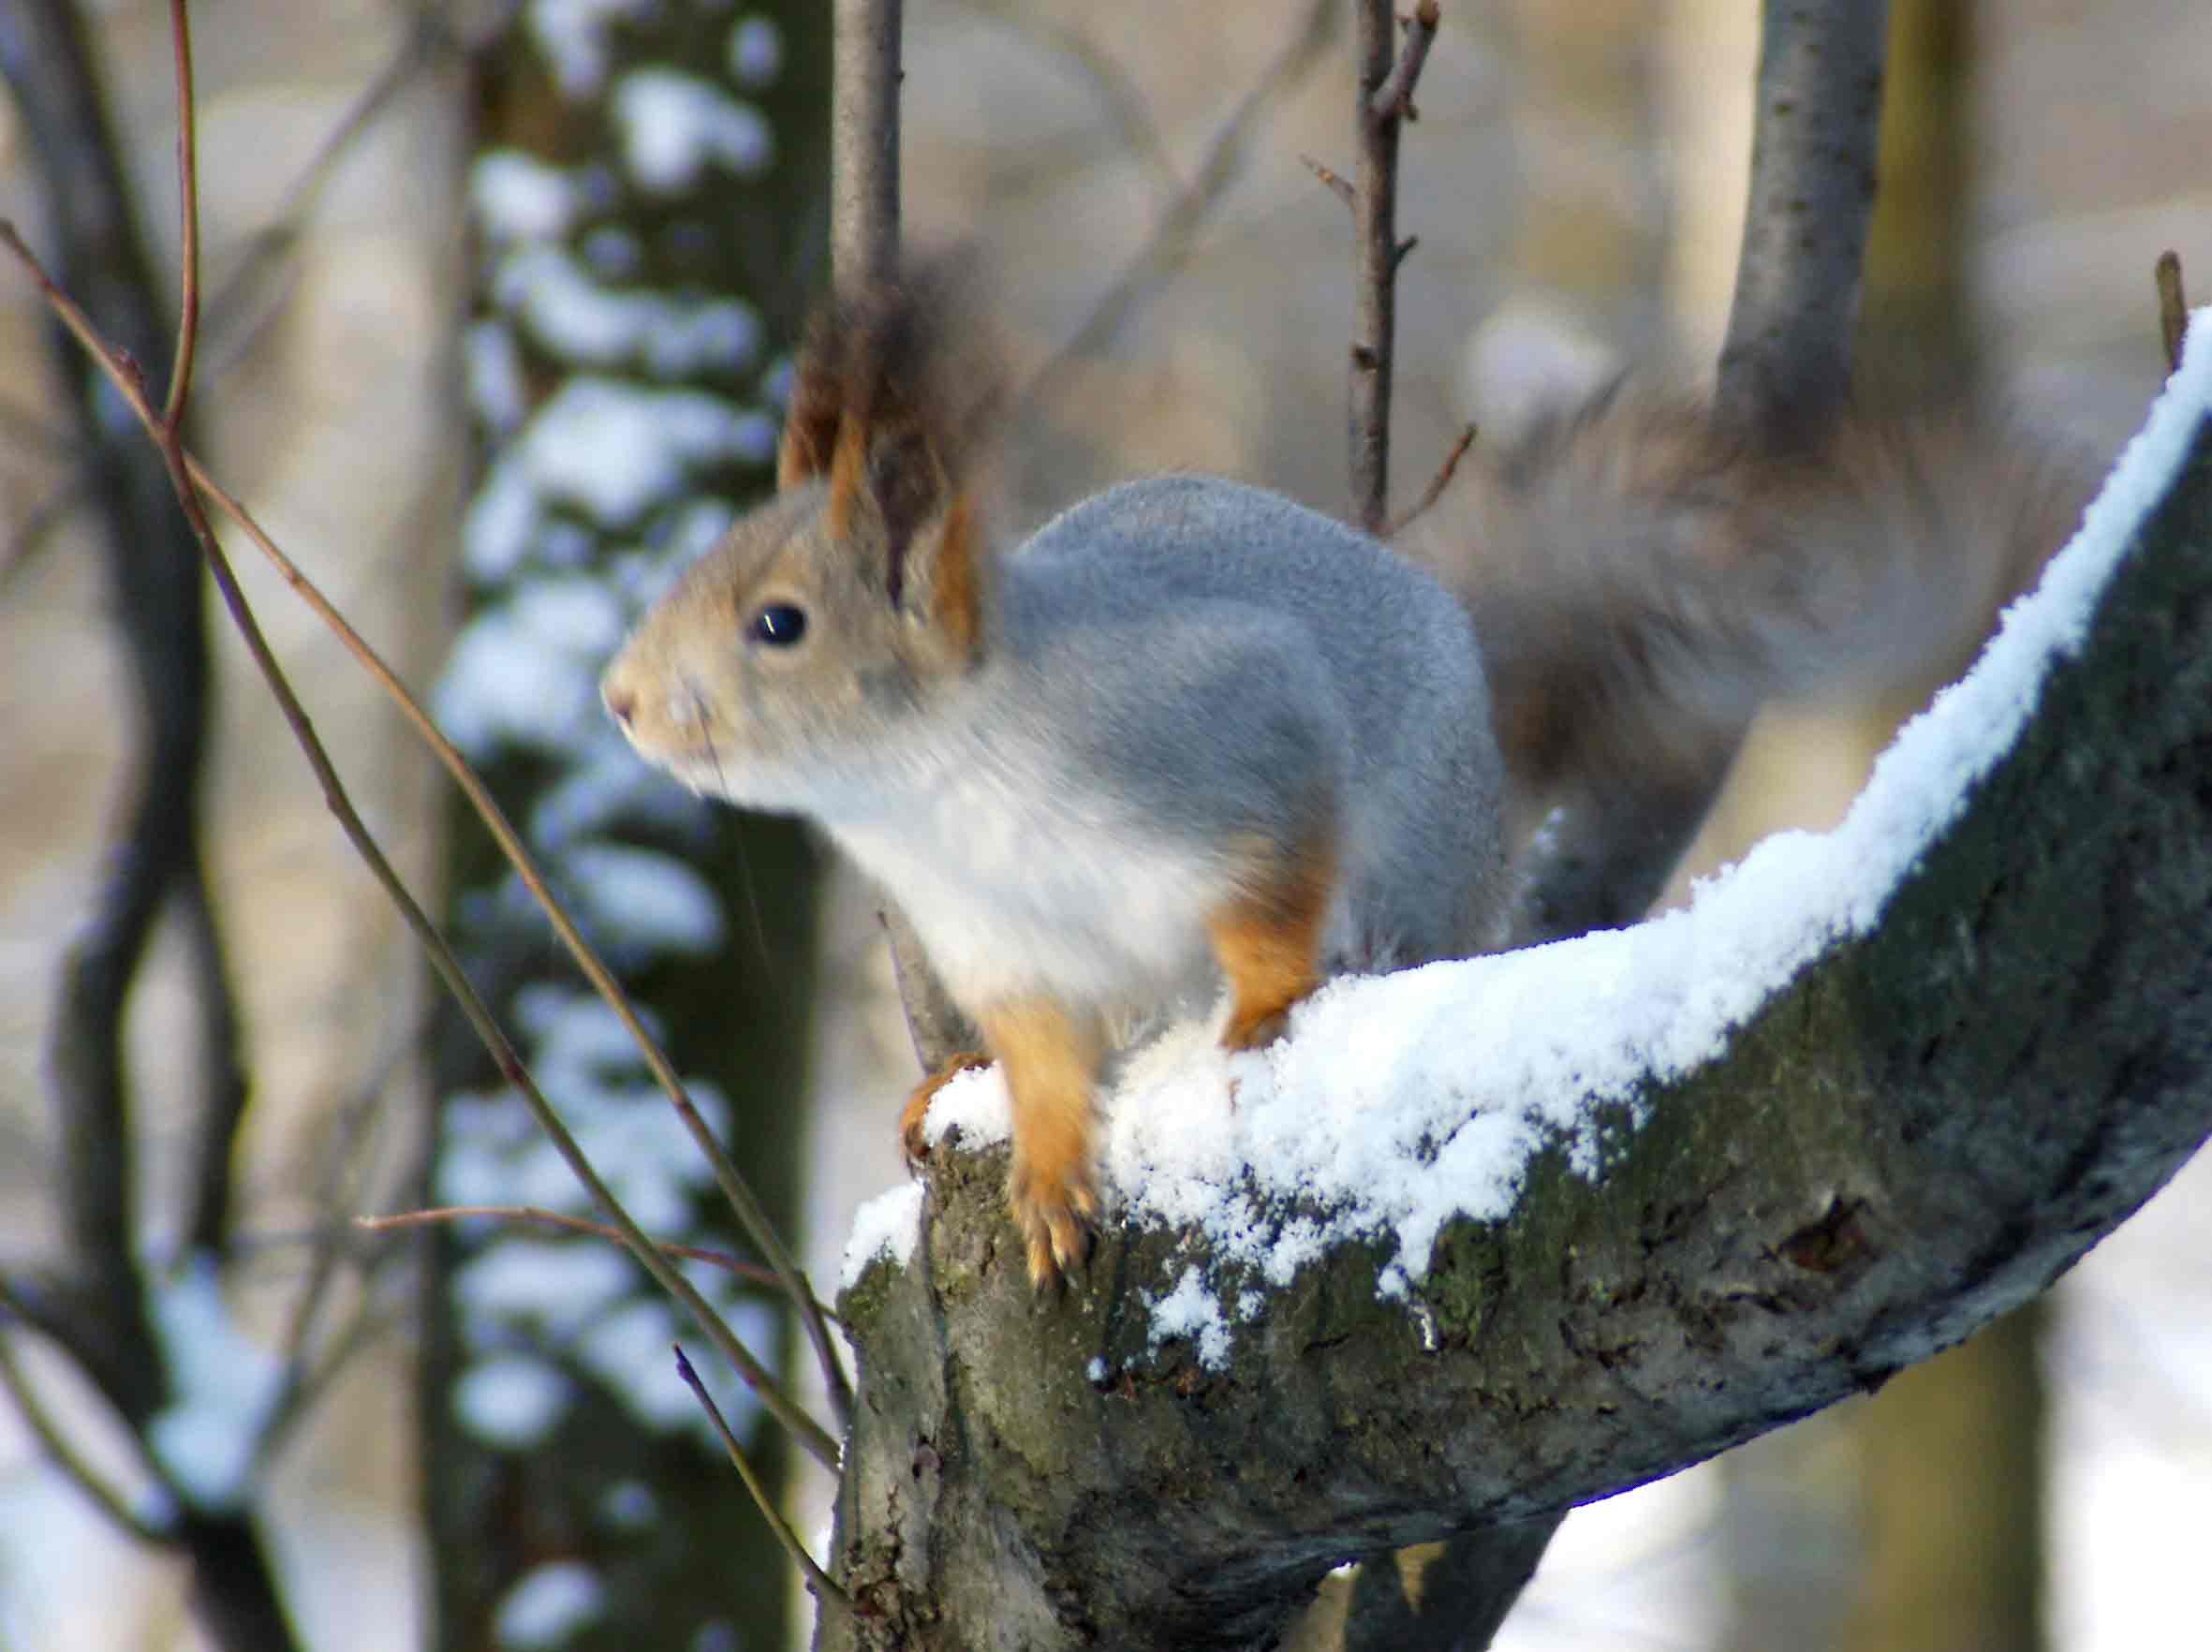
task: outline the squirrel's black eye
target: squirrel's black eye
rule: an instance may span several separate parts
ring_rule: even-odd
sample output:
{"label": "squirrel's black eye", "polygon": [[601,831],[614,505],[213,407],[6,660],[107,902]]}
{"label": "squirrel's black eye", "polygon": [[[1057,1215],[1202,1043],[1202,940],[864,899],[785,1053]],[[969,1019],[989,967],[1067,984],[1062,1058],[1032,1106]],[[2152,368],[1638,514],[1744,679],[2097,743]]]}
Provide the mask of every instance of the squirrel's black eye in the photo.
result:
{"label": "squirrel's black eye", "polygon": [[804,636],[807,623],[805,612],[798,606],[787,603],[772,603],[761,608],[753,616],[747,627],[747,634],[754,641],[776,646],[794,644]]}

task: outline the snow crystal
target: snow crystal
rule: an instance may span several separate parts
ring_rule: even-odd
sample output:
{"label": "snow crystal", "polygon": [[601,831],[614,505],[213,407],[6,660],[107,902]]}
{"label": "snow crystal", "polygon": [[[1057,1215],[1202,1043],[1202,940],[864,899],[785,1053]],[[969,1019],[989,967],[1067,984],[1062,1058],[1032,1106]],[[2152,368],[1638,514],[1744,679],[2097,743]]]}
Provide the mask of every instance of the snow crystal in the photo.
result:
{"label": "snow crystal", "polygon": [[[2009,749],[2034,707],[2050,662],[2079,648],[2104,583],[2212,410],[2212,309],[2196,316],[2185,361],[2036,593],[2014,604],[1975,670],[1901,732],[1843,824],[1830,834],[1780,833],[1696,892],[1690,907],[1622,930],[1390,976],[1334,981],[1294,1011],[1290,1038],[1261,1054],[1223,1055],[1206,1025],[1180,1025],[1128,1055],[1102,1099],[1099,1158],[1108,1205],[1144,1222],[1202,1232],[1221,1263],[1279,1285],[1328,1246],[1358,1235],[1386,1242],[1383,1294],[1400,1297],[1425,1275],[1437,1233],[1455,1217],[1494,1222],[1509,1216],[1534,1155],[1554,1147],[1585,1177],[1602,1173],[1600,1112],[1632,1125],[1645,1081],[1671,1082],[1724,1050],[1729,1036],[1832,941],[1875,925],[1897,884],[1964,805],[1964,792]],[[1004,1085],[993,1071],[961,1075],[938,1092],[923,1131],[933,1143],[956,1125],[970,1146],[1004,1138],[1009,1124]],[[1153,1305],[1153,1338],[1197,1335],[1202,1361],[1224,1351],[1230,1326],[1193,1269]],[[921,1192],[904,1187],[865,1208],[846,1258],[848,1283],[895,1231],[909,1246]]]}
{"label": "snow crystal", "polygon": [[496,1614],[495,1631],[499,1644],[512,1652],[532,1652],[558,1647],[606,1610],[606,1587],[595,1571],[580,1561],[557,1561],[539,1564],[519,1580],[502,1601]]}
{"label": "snow crystal", "polygon": [[451,1402],[456,1418],[466,1431],[494,1448],[521,1451],[539,1445],[561,1416],[572,1386],[553,1364],[533,1356],[509,1352],[472,1362],[454,1384]]}
{"label": "snow crystal", "polygon": [[864,1202],[856,1213],[840,1270],[839,1291],[850,1289],[877,1257],[888,1254],[894,1267],[904,1268],[911,1257],[920,1235],[923,1189],[920,1181],[910,1181]]}
{"label": "snow crystal", "polygon": [[628,72],[614,94],[612,108],[629,173],[645,190],[671,195],[692,187],[708,163],[717,163],[742,177],[757,176],[773,159],[773,140],[768,122],[757,109],[729,96],[711,81],[667,68],[652,67]]}
{"label": "snow crystal", "polygon": [[1218,1302],[1206,1287],[1199,1267],[1187,1266],[1173,1289],[1165,1294],[1142,1293],[1151,1314],[1149,1346],[1155,1353],[1171,1339],[1193,1340],[1200,1363],[1208,1369],[1223,1369],[1228,1364],[1231,1342],[1229,1328]]}
{"label": "snow crystal", "polygon": [[170,1403],[151,1420],[147,1432],[148,1448],[171,1482],[199,1511],[217,1511],[237,1508],[249,1489],[247,1482],[283,1381],[282,1362],[243,1335],[229,1314],[214,1258],[196,1251],[173,1276],[150,1282],[147,1307],[170,1376],[173,1393]]}

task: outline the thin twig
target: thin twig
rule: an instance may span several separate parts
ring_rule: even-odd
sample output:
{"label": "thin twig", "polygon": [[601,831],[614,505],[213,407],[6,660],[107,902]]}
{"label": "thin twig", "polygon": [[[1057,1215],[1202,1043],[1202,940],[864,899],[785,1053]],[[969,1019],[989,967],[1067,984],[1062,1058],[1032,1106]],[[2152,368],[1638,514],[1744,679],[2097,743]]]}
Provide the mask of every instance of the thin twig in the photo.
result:
{"label": "thin twig", "polygon": [[[353,1227],[376,1233],[474,1217],[548,1224],[619,1242],[619,1233],[605,1224],[542,1207],[524,1205],[463,1205],[435,1207],[375,1217],[354,1217]],[[753,1283],[780,1290],[783,1284],[771,1270],[711,1248],[666,1241],[655,1241],[664,1255],[710,1264]]]}
{"label": "thin twig", "polygon": [[1120,65],[1084,30],[1010,0],[961,0],[966,7],[1036,40],[1073,64],[1088,81],[1115,128],[1119,147],[1136,156],[1153,175],[1158,188],[1170,196],[1183,184],[1158,127],[1151,119],[1143,96]]}
{"label": "thin twig", "polygon": [[[382,1098],[402,1063],[420,1044],[431,1022],[424,1013],[399,1038],[392,1039],[365,1079],[336,1109],[336,1126],[325,1153],[315,1207],[326,1218],[309,1237],[310,1258],[305,1280],[292,1305],[280,1348],[284,1366],[276,1401],[272,1408],[273,1430],[285,1424],[329,1379],[330,1370],[313,1368],[308,1345],[331,1294],[353,1229],[334,1217],[344,1205],[347,1169]],[[362,1269],[361,1291],[373,1294],[377,1271],[385,1259],[378,1258]],[[235,1233],[229,1240],[234,1255],[240,1245]]]}
{"label": "thin twig", "polygon": [[1356,213],[1358,198],[1356,189],[1349,181],[1312,155],[1301,153],[1300,159],[1323,185],[1332,190],[1348,209]]}
{"label": "thin twig", "polygon": [[1350,354],[1348,426],[1350,503],[1354,520],[1371,535],[1393,533],[1388,505],[1391,413],[1394,374],[1395,277],[1399,266],[1417,243],[1417,238],[1398,239],[1395,228],[1398,147],[1403,122],[1415,118],[1413,94],[1441,18],[1436,0],[1421,0],[1408,24],[1403,48],[1393,52],[1391,0],[1360,0],[1355,8],[1355,128],[1359,152],[1358,181],[1349,199],[1355,219],[1355,289],[1357,317]]}
{"label": "thin twig", "polygon": [[1434,506],[1451,481],[1460,462],[1476,439],[1478,427],[1471,421],[1463,430],[1430,482],[1415,504],[1388,525],[1384,538],[1394,538]]}
{"label": "thin twig", "polygon": [[[824,1377],[825,1390],[841,1431],[849,1425],[851,1390],[813,1292],[752,1191],[695,1108],[671,1063],[649,1032],[622,988],[555,899],[521,838],[473,771],[381,659],[229,494],[214,485],[185,453],[179,425],[167,419],[149,426],[227,603],[252,647],[259,635],[195,493],[194,482],[220,503],[387,692],[460,786],[585,975],[621,1020],[700,1152],[744,1232],[775,1271],[795,1305]],[[258,660],[313,762],[321,749],[266,645],[255,649]],[[892,39],[889,58],[892,209],[892,229],[895,237],[897,0],[877,0],[890,12]],[[184,125],[189,125],[189,49],[183,0],[171,0]],[[185,212],[196,220],[197,180],[193,146],[185,141],[179,149]],[[186,338],[197,330],[198,273],[188,268],[184,282],[185,307],[181,332]],[[8,226],[5,228],[15,251],[31,266],[55,307],[68,304]],[[71,329],[114,378],[121,362],[111,361],[80,314]],[[681,1277],[654,1253],[641,1232],[635,1232],[635,1251],[662,1282]],[[345,796],[326,756],[317,767],[328,799]],[[197,232],[188,222],[183,248],[188,261],[197,258]],[[694,1291],[684,1299],[696,1311],[711,1312]],[[189,348],[180,342],[179,366],[189,367]],[[822,1444],[829,1439],[809,1418],[804,1421]],[[185,392],[172,389],[171,404],[181,409]],[[628,1234],[627,1217],[611,1209]],[[360,843],[371,841],[356,818]],[[746,1354],[740,1367],[759,1371]],[[738,1347],[724,1326],[721,1341]],[[395,891],[401,887],[394,872],[388,880]]]}
{"label": "thin twig", "polygon": [[[199,501],[202,491],[230,515],[397,701],[420,731],[465,776],[463,784],[530,886],[600,991],[627,1023],[653,1068],[699,1137],[713,1141],[668,1063],[607,971],[552,897],[522,845],[475,776],[375,653],[328,604],[235,498],[223,490],[161,425],[136,366],[109,347],[79,307],[53,284],[11,223],[0,219],[0,243],[29,269],[51,307],[89,353],[156,441],[225,604],[322,787],[327,805],[419,939],[507,1081],[521,1095],[573,1172],[616,1227],[641,1265],[699,1317],[703,1330],[814,1455],[833,1468],[839,1455],[835,1441],[781,1393],[705,1302],[636,1227],[558,1118],[433,923],[412,896],[361,819],[264,637]],[[710,1157],[728,1165],[717,1145]]]}
{"label": "thin twig", "polygon": [[1317,62],[1334,31],[1336,0],[1313,0],[1301,25],[1210,139],[1194,176],[1163,211],[1150,236],[1102,291],[1084,318],[1013,398],[1016,411],[1035,406],[1075,361],[1098,349],[1113,337],[1156,287],[1172,275],[1189,258],[1199,226],[1239,171],[1259,118]]}
{"label": "thin twig", "polygon": [[302,1365],[296,1379],[289,1371],[254,1446],[255,1477],[264,1474],[281,1453],[295,1424],[313,1411],[317,1401],[361,1350],[392,1327],[396,1315],[379,1312],[372,1294],[364,1299],[311,1365]]}
{"label": "thin twig", "polygon": [[174,1534],[151,1522],[132,1508],[124,1495],[109,1483],[70,1441],[55,1418],[48,1411],[16,1357],[8,1335],[0,1332],[0,1388],[5,1388],[28,1427],[66,1478],[96,1505],[116,1526],[149,1545],[166,1546],[174,1541]]}
{"label": "thin twig", "polygon": [[1382,535],[1389,521],[1390,417],[1394,370],[1394,276],[1400,254],[1394,222],[1397,181],[1397,155],[1403,112],[1427,46],[1401,55],[1394,51],[1391,0],[1359,0],[1355,7],[1355,129],[1359,156],[1354,212],[1356,322],[1351,347],[1348,421],[1351,516],[1368,534]]}
{"label": "thin twig", "polygon": [[1420,0],[1412,15],[1404,21],[1406,34],[1399,55],[1386,81],[1377,89],[1370,106],[1375,118],[1418,121],[1412,95],[1440,22],[1440,11],[1436,0]]}
{"label": "thin twig", "polygon": [[2166,250],[2157,260],[2154,276],[2159,301],[2161,337],[2170,372],[2177,372],[2180,366],[2189,320],[2180,258],[2175,251]]}
{"label": "thin twig", "polygon": [[822,1570],[787,1525],[767,1490],[746,1458],[740,1444],[679,1344],[671,1346],[681,1378],[693,1392],[723,1442],[730,1458],[779,1541],[805,1577],[810,1590],[820,1603],[849,1614],[851,1600]]}
{"label": "thin twig", "polygon": [[[83,434],[75,454],[87,470],[112,589],[115,625],[131,682],[135,760],[123,776],[96,892],[62,961],[45,1048],[59,1157],[57,1191],[72,1317],[81,1322],[84,1370],[128,1425],[141,1429],[165,1402],[165,1362],[148,1317],[140,1250],[133,1096],[123,1051],[125,1011],[156,924],[185,869],[200,858],[199,800],[208,732],[209,656],[201,565],[157,454],[111,440],[112,404],[64,346],[56,363]],[[28,130],[36,130],[54,257],[98,306],[100,328],[140,361],[166,361],[172,348],[124,176],[120,145],[98,91],[85,8],[59,0],[8,7],[0,65]],[[196,998],[227,990],[223,978],[193,979]]]}
{"label": "thin twig", "polygon": [[441,48],[460,56],[470,48],[467,40],[455,38],[449,21],[426,5],[414,5],[408,32],[385,64],[332,126],[288,185],[269,218],[243,239],[243,249],[229,258],[229,270],[207,295],[202,306],[216,373],[236,359],[267,318],[245,302],[269,284],[264,273],[302,244],[301,225],[314,208],[341,162],[413,77]]}
{"label": "thin twig", "polygon": [[0,549],[0,591],[31,564],[54,531],[84,502],[94,479],[95,465],[88,462],[80,462],[38,500],[16,528],[4,549]]}
{"label": "thin twig", "polygon": [[180,322],[167,400],[160,419],[163,428],[173,435],[181,432],[188,400],[199,324],[199,212],[196,183],[196,124],[192,58],[186,0],[170,0],[171,35],[178,114],[176,147],[180,196],[181,241],[181,288]]}

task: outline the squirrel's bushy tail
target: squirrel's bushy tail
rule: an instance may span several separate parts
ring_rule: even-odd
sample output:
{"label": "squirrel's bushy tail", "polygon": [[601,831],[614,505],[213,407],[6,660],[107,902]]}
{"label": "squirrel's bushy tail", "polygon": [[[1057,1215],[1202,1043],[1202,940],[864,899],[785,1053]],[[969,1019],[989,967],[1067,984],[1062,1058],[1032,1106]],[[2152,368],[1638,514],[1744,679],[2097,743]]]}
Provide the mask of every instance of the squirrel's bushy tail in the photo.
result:
{"label": "squirrel's bushy tail", "polygon": [[1617,386],[1571,413],[1540,420],[1504,452],[1485,454],[1418,526],[1409,552],[1431,566],[1468,607],[1483,647],[1500,743],[1525,829],[1554,817],[1537,857],[1519,938],[1531,941],[1635,920],[1647,907],[1703,818],[1756,710],[1772,701],[1846,701],[1962,670],[2009,602],[2071,533],[2092,489],[2088,467],[1995,414],[1969,407],[1850,410],[1811,448],[1775,454],[1720,428],[1702,405],[1640,396]]}

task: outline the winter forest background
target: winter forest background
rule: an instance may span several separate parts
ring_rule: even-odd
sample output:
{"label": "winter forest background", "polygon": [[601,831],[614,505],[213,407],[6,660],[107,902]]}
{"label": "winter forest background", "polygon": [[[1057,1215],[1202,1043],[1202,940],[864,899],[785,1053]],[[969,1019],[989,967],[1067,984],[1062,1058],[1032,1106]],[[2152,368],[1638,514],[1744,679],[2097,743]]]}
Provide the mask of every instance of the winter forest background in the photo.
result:
{"label": "winter forest background", "polygon": [[[857,1204],[900,1179],[891,1124],[912,1066],[868,900],[789,829],[711,819],[616,751],[582,686],[641,591],[766,482],[780,361],[824,268],[828,7],[813,2],[201,0],[195,7],[206,307],[193,444],[435,710],[556,862],[594,933],[655,1005],[753,1180],[826,1290]],[[127,1012],[134,1282],[173,1361],[164,1461],[260,1516],[270,1567],[305,1648],[799,1645],[791,1579],[665,1359],[675,1322],[643,1276],[597,1241],[498,1226],[363,1234],[347,1218],[431,1202],[575,1204],[560,1166],[507,1109],[322,801],[229,630],[212,620],[211,743],[201,789],[207,900],[171,900]],[[1338,509],[1349,231],[1300,157],[1346,162],[1347,8],[1298,0],[1191,6],[912,0],[904,104],[908,235],[981,243],[1008,347],[1041,387],[1005,466],[1017,522],[1116,476],[1183,465],[1246,477]],[[2212,1207],[2199,1163],[2036,1306],[1881,1392],[1571,1520],[1498,1643],[1507,1647],[2123,1647],[2176,1644],[2201,1616],[2193,1570],[2212,1469]],[[1709,371],[1726,315],[1744,191],[1757,7],[1717,0],[1468,0],[1448,6],[1403,149],[1395,493],[1415,493],[1466,421],[1508,432],[1536,388],[1635,365],[1677,381]],[[1875,354],[1973,381],[2108,460],[2161,381],[2148,268],[2164,246],[2212,273],[2212,14],[2183,0],[1893,0],[1891,81],[1865,311]],[[140,743],[108,571],[120,486],[80,416],[81,375],[25,279],[0,289],[0,1276],[29,1268],[64,1233],[66,1200],[47,1057],[65,950],[93,907]],[[563,1078],[592,1152],[655,1234],[728,1245],[704,1172],[636,1074],[611,1058],[568,972],[377,693],[255,558],[243,580],[359,802],[549,1079]],[[0,1306],[7,1369],[125,1507],[105,1512],[60,1468],[18,1403],[0,1403],[0,1652],[198,1647],[184,1564],[125,1529],[151,1510],[138,1451],[66,1358]],[[72,20],[96,77],[143,255],[110,237],[105,277],[150,270],[155,315],[174,310],[173,98],[167,7],[139,0],[7,0],[0,7],[0,209],[44,256],[94,197],[100,134],[39,45]],[[1894,700],[1767,727],[1699,853],[1714,865],[1777,823],[1833,823],[1887,730],[1930,686],[1901,684]],[[721,1400],[789,1489],[802,1536],[823,1524],[827,1482],[718,1378]],[[765,1297],[708,1269],[699,1283],[784,1370],[808,1363]],[[225,1194],[210,1193],[205,1102],[226,1069],[251,1075]],[[223,950],[241,1045],[228,1063],[206,986],[211,934]],[[615,816],[628,848],[582,848]]]}

